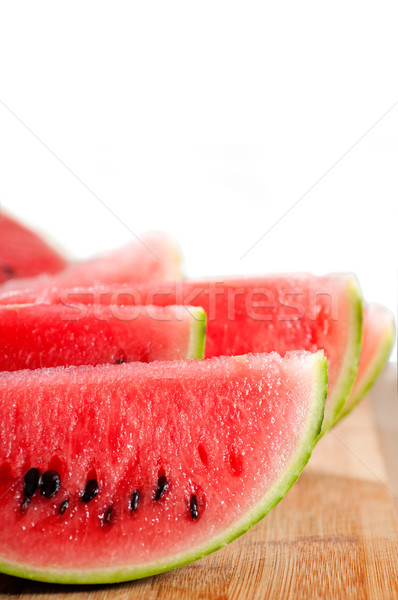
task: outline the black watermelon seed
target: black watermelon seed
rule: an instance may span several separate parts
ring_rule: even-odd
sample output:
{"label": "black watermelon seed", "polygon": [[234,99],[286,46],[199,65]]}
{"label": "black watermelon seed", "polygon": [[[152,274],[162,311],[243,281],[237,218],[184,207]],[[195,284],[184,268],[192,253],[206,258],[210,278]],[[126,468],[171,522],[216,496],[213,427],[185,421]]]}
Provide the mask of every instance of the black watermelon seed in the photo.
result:
{"label": "black watermelon seed", "polygon": [[112,518],[113,512],[113,508],[111,507],[109,507],[105,514],[104,518],[104,522],[110,524]]}
{"label": "black watermelon seed", "polygon": [[52,498],[57,494],[61,487],[60,477],[58,473],[54,470],[49,470],[43,473],[40,485],[40,491],[41,495],[47,498]]}
{"label": "black watermelon seed", "polygon": [[196,495],[192,495],[190,499],[190,512],[192,519],[197,519],[199,514],[198,511],[198,506],[197,499]]}
{"label": "black watermelon seed", "polygon": [[122,364],[126,362],[126,358],[122,356],[123,357],[118,358],[115,362],[117,363],[115,364]]}
{"label": "black watermelon seed", "polygon": [[137,510],[140,497],[140,493],[138,489],[135,489],[133,493],[132,494],[130,504],[130,509],[131,511],[135,511]]}
{"label": "black watermelon seed", "polygon": [[86,486],[83,493],[80,498],[81,502],[87,503],[91,501],[98,494],[100,490],[99,491],[98,483],[96,479],[91,479],[87,481]]}
{"label": "black watermelon seed", "polygon": [[31,501],[31,498],[27,497],[22,501],[20,509],[22,513],[25,513]]}
{"label": "black watermelon seed", "polygon": [[15,271],[11,266],[7,265],[3,265],[2,268],[3,273],[8,276],[10,277],[14,277],[16,273],[15,272]]}
{"label": "black watermelon seed", "polygon": [[162,476],[158,478],[157,489],[156,491],[155,498],[156,501],[162,498],[165,494],[169,486],[169,484],[165,475]]}
{"label": "black watermelon seed", "polygon": [[64,514],[69,506],[70,499],[68,498],[66,498],[61,504],[59,510],[59,512],[62,516]]}
{"label": "black watermelon seed", "polygon": [[41,471],[37,468],[30,468],[26,473],[24,477],[24,485],[23,494],[25,498],[29,498],[33,497],[37,490],[40,484],[41,480]]}

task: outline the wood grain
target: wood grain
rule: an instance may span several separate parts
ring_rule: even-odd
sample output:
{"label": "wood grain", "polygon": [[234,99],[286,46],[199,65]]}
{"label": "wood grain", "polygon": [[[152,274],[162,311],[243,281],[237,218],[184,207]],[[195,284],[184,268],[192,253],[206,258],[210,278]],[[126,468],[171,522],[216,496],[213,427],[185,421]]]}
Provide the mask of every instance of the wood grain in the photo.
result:
{"label": "wood grain", "polygon": [[[324,599],[398,599],[398,528],[391,487],[376,429],[376,423],[369,398],[337,428],[320,441],[307,468],[297,483],[281,503],[260,523],[239,539],[220,551],[186,567],[158,576],[135,582],[111,586],[58,586],[29,582],[6,576],[0,576],[0,598],[27,600],[150,600],[158,599],[202,600]],[[390,430],[392,420],[387,418]]]}

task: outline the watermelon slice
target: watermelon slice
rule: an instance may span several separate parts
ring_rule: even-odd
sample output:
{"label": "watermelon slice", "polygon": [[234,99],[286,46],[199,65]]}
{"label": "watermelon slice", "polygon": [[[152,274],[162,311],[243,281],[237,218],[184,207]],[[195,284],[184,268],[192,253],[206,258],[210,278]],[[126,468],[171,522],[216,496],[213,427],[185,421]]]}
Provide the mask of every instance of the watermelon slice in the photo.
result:
{"label": "watermelon slice", "polygon": [[44,273],[52,274],[58,272],[66,267],[66,261],[56,250],[52,248],[36,233],[29,229],[10,217],[1,212],[0,215],[0,284],[11,279],[27,277],[32,277]]}
{"label": "watermelon slice", "polygon": [[37,304],[5,307],[0,307],[0,370],[12,371],[25,368],[34,369],[42,367],[125,362],[202,358],[204,351],[206,313],[200,307],[153,306],[149,305],[132,307],[104,306],[96,307],[91,305],[83,306],[81,310],[61,305],[49,305]]}
{"label": "watermelon slice", "polygon": [[[126,283],[150,280],[173,280],[181,278],[181,270],[180,257],[174,241],[167,234],[160,232],[151,232],[141,236],[141,241],[134,241],[127,246],[99,257],[70,264],[60,272],[51,276],[45,276],[21,279],[14,279],[0,285],[0,294],[5,295],[27,288],[38,297],[42,290],[50,286],[62,286],[91,285],[95,283]],[[22,302],[6,302],[10,304],[20,303]]]}
{"label": "watermelon slice", "polygon": [[282,358],[275,353],[199,360],[74,367],[0,373],[0,511],[0,571],[43,581],[88,583],[122,581],[165,571],[199,558],[236,538],[272,509],[292,486],[309,458],[322,423],[327,381],[326,361],[321,353],[293,352]]}
{"label": "watermelon slice", "polygon": [[361,355],[357,374],[353,388],[341,414],[338,416],[338,422],[351,411],[361,399],[370,389],[383,369],[390,355],[395,342],[395,327],[394,318],[391,312],[383,306],[373,303],[364,307],[363,316],[363,339]]}
{"label": "watermelon slice", "polygon": [[[356,375],[361,348],[362,318],[362,304],[360,292],[356,277],[346,274],[334,274],[323,277],[317,277],[307,274],[293,274],[219,280],[145,283],[132,286],[107,286],[76,289],[50,288],[41,291],[41,299],[46,302],[76,305],[91,303],[99,305],[106,304],[182,304],[202,306],[207,314],[205,357],[236,355],[252,352],[267,352],[276,351],[283,356],[288,350],[301,349],[313,352],[323,348],[328,359],[329,377],[328,399],[326,405],[323,432],[332,427],[349,394]],[[35,302],[38,296],[34,290],[24,290],[13,295],[15,302]],[[10,296],[0,296],[0,303],[10,300]]]}

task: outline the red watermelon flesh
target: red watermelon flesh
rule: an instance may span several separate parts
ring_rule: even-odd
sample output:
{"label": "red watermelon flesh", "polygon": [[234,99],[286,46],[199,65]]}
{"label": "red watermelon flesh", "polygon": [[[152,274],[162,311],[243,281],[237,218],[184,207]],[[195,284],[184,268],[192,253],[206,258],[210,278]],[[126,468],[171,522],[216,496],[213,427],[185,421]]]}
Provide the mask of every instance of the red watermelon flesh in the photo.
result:
{"label": "red watermelon flesh", "polygon": [[59,272],[66,267],[67,263],[65,259],[53,248],[48,245],[38,234],[3,213],[0,213],[0,284],[10,280],[27,277],[32,277],[44,273],[50,274]]}
{"label": "red watermelon flesh", "polygon": [[348,414],[369,390],[383,369],[390,355],[395,342],[395,325],[394,318],[391,312],[384,306],[373,303],[364,307],[363,314],[363,335],[362,348],[358,370],[355,382],[343,411],[339,417],[339,420]]}
{"label": "red watermelon flesh", "polygon": [[[326,390],[326,362],[321,353],[293,352],[282,358],[275,353],[199,360],[74,367],[0,373],[0,511],[0,571],[46,581],[91,583],[127,580],[161,572],[196,559],[225,545],[261,518],[285,495],[307,462],[321,426]],[[42,475],[41,484],[36,492],[38,472],[30,469],[38,469]]]}
{"label": "red watermelon flesh", "polygon": [[171,360],[203,357],[205,333],[205,314],[202,308],[194,307],[181,307],[172,306],[162,307],[149,305],[131,307],[85,305],[79,310],[62,305],[49,305],[37,304],[31,305],[0,307],[0,370],[13,371],[26,368],[33,369],[44,367],[91,364],[131,362],[135,361],[150,362],[156,360]]}
{"label": "red watermelon flesh", "polygon": [[149,232],[127,246],[99,257],[69,264],[66,268],[57,274],[32,278],[14,279],[0,286],[0,295],[12,295],[27,288],[37,296],[49,286],[59,286],[66,287],[78,285],[84,286],[96,283],[126,283],[150,280],[173,280],[181,277],[180,257],[174,241],[167,234],[160,232]]}
{"label": "red watermelon flesh", "polygon": [[[356,375],[361,348],[362,302],[358,284],[355,277],[349,274],[334,274],[322,277],[305,274],[285,274],[220,280],[145,283],[132,286],[108,286],[71,290],[56,288],[42,290],[41,299],[46,302],[76,304],[82,303],[109,304],[189,304],[203,307],[207,315],[205,356],[236,355],[252,352],[268,352],[275,351],[282,355],[291,350],[301,349],[313,352],[323,348],[328,359],[329,383],[324,424],[324,431],[333,425],[349,394]],[[26,290],[14,296],[14,301],[34,302],[38,296],[34,291]],[[7,301],[6,295],[0,301]]]}

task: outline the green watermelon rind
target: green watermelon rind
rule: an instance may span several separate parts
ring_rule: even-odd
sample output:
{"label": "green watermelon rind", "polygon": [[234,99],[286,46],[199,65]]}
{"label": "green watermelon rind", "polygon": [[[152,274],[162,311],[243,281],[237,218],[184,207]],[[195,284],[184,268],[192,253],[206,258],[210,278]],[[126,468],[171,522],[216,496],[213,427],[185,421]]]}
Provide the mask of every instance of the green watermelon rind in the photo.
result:
{"label": "green watermelon rind", "polygon": [[223,547],[240,536],[264,517],[277,505],[291,488],[298,478],[306,465],[316,444],[323,421],[328,379],[327,370],[327,362],[321,350],[313,355],[313,389],[310,402],[308,423],[300,438],[300,442],[293,456],[277,482],[272,485],[253,509],[227,530],[207,543],[195,548],[190,552],[181,553],[159,561],[132,568],[127,567],[105,570],[72,570],[64,571],[37,569],[26,569],[21,565],[0,563],[0,571],[8,574],[45,582],[72,584],[90,584],[115,583],[139,579],[168,571],[180,567],[197,560]]}
{"label": "green watermelon rind", "polygon": [[335,384],[333,391],[333,397],[330,397],[326,404],[325,415],[320,436],[321,437],[334,426],[343,410],[355,381],[358,369],[362,345],[362,319],[363,311],[362,294],[357,279],[353,276],[349,276],[347,282],[347,297],[350,304],[349,334],[343,362],[340,369],[340,374],[338,379]]}
{"label": "green watermelon rind", "polygon": [[[166,276],[166,280],[174,281],[178,281],[182,280],[186,278],[185,271],[185,267],[184,256],[182,252],[182,248],[176,239],[172,236],[168,234],[168,240],[169,260],[167,261],[168,267],[168,272]],[[145,232],[142,236],[145,237]]]}
{"label": "green watermelon rind", "polygon": [[178,243],[173,239],[170,245],[171,251],[173,255],[174,261],[175,276],[174,277],[175,280],[182,280],[186,278],[184,261],[182,252],[180,247]]}
{"label": "green watermelon rind", "polygon": [[386,326],[384,333],[383,340],[378,353],[372,362],[372,365],[368,372],[364,382],[353,395],[348,398],[348,401],[344,407],[343,411],[339,414],[335,424],[338,423],[352,411],[359,402],[369,391],[372,387],[385,366],[389,358],[395,343],[395,324],[394,319],[391,314],[391,318]]}
{"label": "green watermelon rind", "polygon": [[190,307],[186,307],[192,317],[191,321],[190,335],[186,359],[199,359],[204,358],[206,335],[206,324],[207,316],[205,311],[200,307],[188,306]]}

